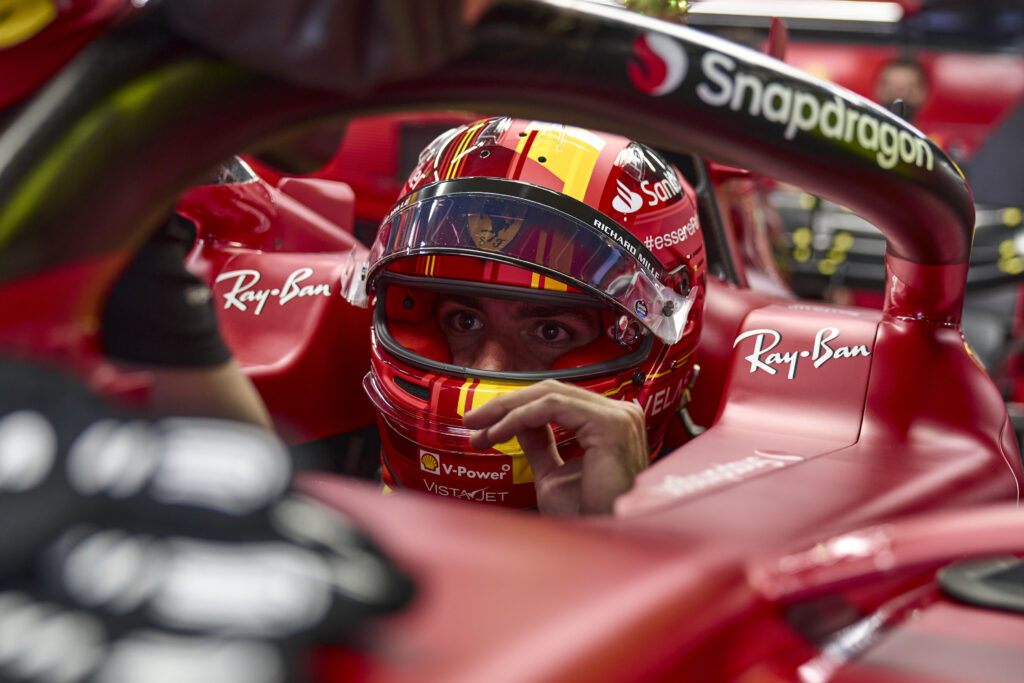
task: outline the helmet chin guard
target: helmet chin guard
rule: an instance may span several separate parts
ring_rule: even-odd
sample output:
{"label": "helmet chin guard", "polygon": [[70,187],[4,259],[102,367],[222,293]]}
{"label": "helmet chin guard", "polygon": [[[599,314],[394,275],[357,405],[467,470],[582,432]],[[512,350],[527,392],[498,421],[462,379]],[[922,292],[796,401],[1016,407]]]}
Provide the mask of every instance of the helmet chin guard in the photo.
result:
{"label": "helmet chin guard", "polygon": [[[443,134],[423,152],[403,196],[383,222],[367,262],[347,289],[354,304],[374,304],[371,369],[363,385],[379,414],[385,483],[464,500],[523,508],[536,507],[532,473],[516,438],[481,452],[471,447],[462,416],[492,399],[548,377],[569,382],[615,399],[636,401],[644,409],[652,457],[659,450],[667,423],[686,388],[700,324],[705,279],[703,243],[697,224],[694,193],[677,171],[650,149],[617,136],[539,122],[501,118],[483,120]],[[581,454],[573,433],[552,424],[559,453],[565,461]]]}

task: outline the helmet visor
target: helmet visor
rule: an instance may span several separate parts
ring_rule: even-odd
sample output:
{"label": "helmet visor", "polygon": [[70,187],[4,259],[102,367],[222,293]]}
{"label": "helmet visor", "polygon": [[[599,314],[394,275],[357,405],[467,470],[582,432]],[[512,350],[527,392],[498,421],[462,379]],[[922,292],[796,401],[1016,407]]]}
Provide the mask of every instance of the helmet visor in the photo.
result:
{"label": "helmet visor", "polygon": [[[544,188],[491,178],[467,178],[433,184],[407,196],[384,221],[371,252],[368,270],[364,276],[367,290],[387,264],[401,258],[439,254],[471,255],[524,268],[540,275],[532,286],[548,288],[568,285],[599,298],[631,316],[644,328],[670,344],[680,341],[693,299],[671,287],[673,280],[648,249],[628,231],[584,203]],[[447,277],[447,273],[426,273],[438,277]]]}

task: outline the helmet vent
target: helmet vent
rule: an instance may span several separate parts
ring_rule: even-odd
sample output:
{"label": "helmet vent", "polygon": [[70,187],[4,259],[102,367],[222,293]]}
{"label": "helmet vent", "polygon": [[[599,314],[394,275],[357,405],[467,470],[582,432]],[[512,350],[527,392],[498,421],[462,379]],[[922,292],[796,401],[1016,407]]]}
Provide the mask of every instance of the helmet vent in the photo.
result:
{"label": "helmet vent", "polygon": [[396,385],[407,393],[414,397],[425,401],[429,399],[430,395],[430,391],[429,387],[419,385],[396,376],[394,379]]}

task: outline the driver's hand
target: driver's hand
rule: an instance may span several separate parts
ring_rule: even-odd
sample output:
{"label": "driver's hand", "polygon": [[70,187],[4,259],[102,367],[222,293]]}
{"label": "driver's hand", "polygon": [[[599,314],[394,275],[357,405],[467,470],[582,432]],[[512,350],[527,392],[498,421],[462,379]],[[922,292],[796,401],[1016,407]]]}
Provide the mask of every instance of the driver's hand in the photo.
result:
{"label": "driver's hand", "polygon": [[[611,512],[614,498],[630,489],[635,477],[649,462],[643,410],[633,402],[612,399],[582,388],[553,380],[547,380],[493,399],[464,416],[464,425],[477,431],[469,441],[474,448],[485,449],[517,437],[534,474],[539,510],[546,514],[567,515]],[[574,432],[584,453],[582,457],[564,462],[556,450],[551,422]]]}

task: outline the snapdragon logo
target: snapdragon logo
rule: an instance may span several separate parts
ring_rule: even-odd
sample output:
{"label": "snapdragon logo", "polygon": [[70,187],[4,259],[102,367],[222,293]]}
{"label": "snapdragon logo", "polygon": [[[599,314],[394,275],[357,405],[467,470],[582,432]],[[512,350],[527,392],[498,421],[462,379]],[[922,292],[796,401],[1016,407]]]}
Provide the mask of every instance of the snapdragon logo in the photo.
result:
{"label": "snapdragon logo", "polygon": [[738,111],[744,108],[750,116],[759,117],[784,126],[783,135],[787,140],[792,140],[798,131],[815,132],[826,138],[851,143],[873,152],[879,167],[892,169],[899,161],[932,170],[934,161],[932,151],[926,140],[868,113],[850,109],[839,96],[823,103],[811,93],[801,91],[779,82],[764,82],[756,75],[737,70],[736,61],[721,53],[707,52],[701,60],[701,68],[705,81],[696,85],[696,94],[707,105]]}
{"label": "snapdragon logo", "polygon": [[638,36],[633,43],[634,58],[627,66],[629,78],[640,91],[653,96],[662,96],[674,90],[686,76],[688,65],[687,55],[676,41],[658,33],[650,32]]}

